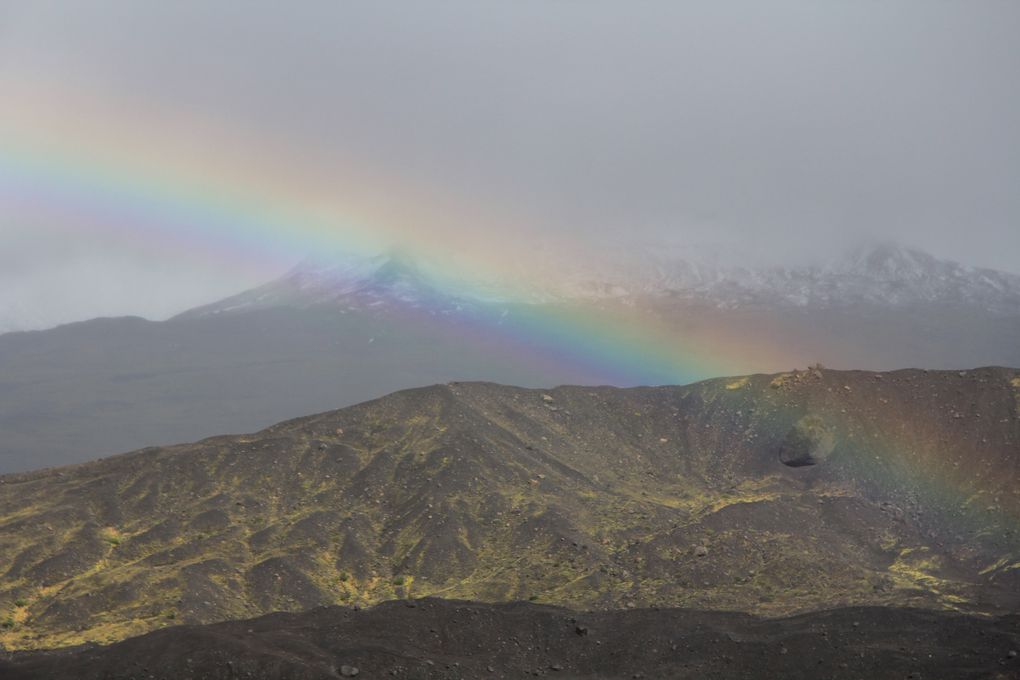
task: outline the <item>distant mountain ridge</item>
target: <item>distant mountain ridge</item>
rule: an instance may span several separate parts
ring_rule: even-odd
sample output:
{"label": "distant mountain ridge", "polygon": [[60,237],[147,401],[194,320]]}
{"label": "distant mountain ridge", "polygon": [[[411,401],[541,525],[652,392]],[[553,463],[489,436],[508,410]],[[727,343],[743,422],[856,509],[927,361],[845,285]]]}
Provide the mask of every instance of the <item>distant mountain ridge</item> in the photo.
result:
{"label": "distant mountain ridge", "polygon": [[[452,313],[477,304],[559,304],[608,300],[653,304],[660,299],[684,300],[723,309],[774,308],[829,309],[864,304],[890,309],[922,304],[965,306],[999,315],[1020,315],[1020,275],[941,259],[918,249],[888,242],[859,247],[820,264],[745,264],[746,256],[721,246],[634,245],[601,249],[568,259],[561,253],[537,251],[533,268],[550,273],[523,281],[465,281],[454,284],[438,280],[430,264],[399,248],[368,255],[337,254],[308,257],[281,277],[241,293],[182,312],[176,318],[189,319],[283,307],[303,309],[328,305],[342,310],[402,307],[425,308],[437,313]],[[0,334],[46,325],[43,317],[12,301],[5,305],[0,300]]]}
{"label": "distant mountain ridge", "polygon": [[722,309],[785,307],[826,309],[857,304],[897,307],[919,304],[940,304],[968,306],[1003,315],[1020,314],[1020,275],[983,268],[969,267],[891,242],[856,249],[823,265],[781,266],[752,266],[735,264],[723,253],[681,249],[631,248],[574,271],[567,269],[513,295],[490,294],[499,289],[498,281],[484,282],[486,294],[480,294],[477,286],[464,286],[452,291],[433,281],[425,264],[400,251],[365,257],[340,256],[336,259],[311,259],[301,263],[280,279],[230,298],[182,313],[182,319],[280,306],[307,308],[320,305],[363,308],[393,304],[451,310],[479,303],[563,303],[609,299],[639,301],[644,299],[677,298],[700,302]]}

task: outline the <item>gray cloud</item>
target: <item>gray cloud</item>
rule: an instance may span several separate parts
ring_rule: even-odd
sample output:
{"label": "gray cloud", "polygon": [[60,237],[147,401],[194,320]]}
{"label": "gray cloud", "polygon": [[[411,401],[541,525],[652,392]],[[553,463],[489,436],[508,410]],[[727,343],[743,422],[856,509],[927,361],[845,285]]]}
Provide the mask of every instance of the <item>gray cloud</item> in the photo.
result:
{"label": "gray cloud", "polygon": [[[349,3],[189,2],[0,3],[0,78],[37,78],[131,96],[168,113],[207,116],[319,156],[338,158],[455,201],[460,199],[541,229],[583,238],[628,236],[735,240],[748,249],[801,258],[869,238],[892,238],[970,263],[1020,271],[1020,78],[1020,5],[1013,2],[952,3],[927,0],[862,3],[848,2],[511,2]],[[110,307],[150,314],[217,295],[246,282],[209,270],[186,297],[173,294],[112,296]],[[33,262],[47,241],[45,225],[21,229],[0,211],[0,261]],[[188,264],[183,255],[161,268]]]}

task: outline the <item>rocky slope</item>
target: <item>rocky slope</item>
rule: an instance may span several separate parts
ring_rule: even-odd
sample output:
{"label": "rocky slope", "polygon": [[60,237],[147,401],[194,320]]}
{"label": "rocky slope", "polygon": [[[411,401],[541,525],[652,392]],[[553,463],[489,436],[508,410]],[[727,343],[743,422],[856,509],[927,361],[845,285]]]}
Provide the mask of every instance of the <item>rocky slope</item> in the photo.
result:
{"label": "rocky slope", "polygon": [[330,606],[301,614],[273,614],[259,619],[206,626],[174,627],[107,647],[17,655],[0,661],[0,675],[7,680],[320,680],[342,677],[426,679],[511,678],[542,676],[565,678],[815,679],[1014,678],[1020,673],[1020,617],[989,619],[939,612],[882,608],[853,608],[764,621],[741,614],[672,610],[644,610],[584,613],[527,603],[493,605],[437,600],[390,602],[365,611]]}
{"label": "rocky slope", "polygon": [[478,383],[454,384],[406,391],[350,408],[286,422],[252,435],[213,438],[195,444],[149,449],[73,467],[0,477],[0,643],[11,649],[116,640],[176,623],[203,623],[338,603],[366,605],[397,597],[441,596],[491,601],[526,599],[583,608],[663,606],[737,610],[774,615],[846,605],[912,606],[986,613],[1006,612],[1020,604],[1020,372],[990,368],[963,372],[900,371],[884,374],[822,370],[709,381],[688,386],[632,389],[565,387],[545,392]]}

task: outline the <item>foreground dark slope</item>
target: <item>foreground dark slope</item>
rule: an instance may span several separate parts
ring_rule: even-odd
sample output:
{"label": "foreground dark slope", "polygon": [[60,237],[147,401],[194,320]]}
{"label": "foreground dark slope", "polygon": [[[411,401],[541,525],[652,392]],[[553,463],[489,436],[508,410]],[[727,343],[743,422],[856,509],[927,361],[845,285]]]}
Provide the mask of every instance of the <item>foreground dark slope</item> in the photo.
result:
{"label": "foreground dark slope", "polygon": [[413,679],[510,678],[547,675],[559,678],[777,678],[796,679],[1011,678],[1020,676],[1020,618],[984,619],[942,612],[880,608],[858,608],[814,613],[783,619],[760,620],[742,614],[677,610],[645,610],[582,613],[527,603],[496,605],[420,599],[409,603],[391,602],[363,611],[331,606],[301,614],[274,614],[254,620],[195,627],[174,627],[104,648],[21,654],[0,661],[0,675],[7,680],[242,680],[330,680],[352,674],[367,678],[395,677]]}
{"label": "foreground dark slope", "polygon": [[11,649],[115,640],[173,623],[209,622],[337,603],[365,605],[396,597],[433,595],[490,601],[523,599],[588,608],[663,606],[742,610],[770,616],[850,604],[913,606],[996,613],[1016,608],[1020,591],[1020,376],[1016,370],[991,368],[962,372],[901,371],[885,374],[820,370],[704,382],[692,386],[630,389],[566,387],[544,392],[475,382],[411,390],[343,410],[286,422],[258,433],[138,452],[69,468],[0,477],[0,642]]}

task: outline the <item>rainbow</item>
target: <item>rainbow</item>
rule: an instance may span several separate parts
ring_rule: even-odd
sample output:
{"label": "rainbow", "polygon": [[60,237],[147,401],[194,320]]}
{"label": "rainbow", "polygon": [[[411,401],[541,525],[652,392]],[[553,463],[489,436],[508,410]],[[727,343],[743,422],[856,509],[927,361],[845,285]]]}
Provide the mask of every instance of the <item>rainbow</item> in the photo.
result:
{"label": "rainbow", "polygon": [[[445,296],[473,298],[496,282],[511,298],[527,294],[521,282],[536,274],[527,270],[533,234],[519,225],[492,220],[482,234],[460,226],[480,211],[472,205],[460,210],[446,201],[437,206],[422,189],[392,182],[383,190],[361,191],[368,183],[351,173],[322,168],[319,160],[295,161],[293,153],[238,138],[204,123],[192,125],[151,112],[97,110],[94,102],[76,103],[73,119],[53,113],[61,108],[34,94],[0,116],[0,201],[62,230],[135,247],[149,255],[171,248],[233,267],[271,267],[315,253],[341,252],[365,256],[396,243],[431,266],[428,276]],[[544,364],[570,368],[580,383],[596,379],[622,385],[680,383],[762,367],[788,367],[798,362],[778,349],[752,343],[743,337],[690,337],[673,321],[618,303],[561,305],[515,305],[512,322],[505,319],[505,310],[485,304],[450,321],[450,334],[474,333],[499,352],[515,352]],[[406,318],[411,322],[425,309],[406,309]],[[373,195],[389,196],[388,202],[372,199]],[[492,243],[493,232],[505,235]]]}
{"label": "rainbow", "polygon": [[[146,109],[136,102],[111,110],[84,96],[56,99],[32,89],[6,87],[5,99],[19,104],[0,110],[0,202],[66,232],[129,245],[147,257],[171,248],[224,266],[267,272],[313,253],[343,252],[366,257],[396,243],[422,261],[438,263],[428,272],[438,291],[435,299],[400,310],[408,329],[433,322],[452,297],[474,298],[497,280],[510,295],[528,293],[520,281],[542,274],[522,267],[536,231],[507,218],[496,219],[476,206],[435,199],[428,190],[364,171],[324,166],[322,162],[224,129]],[[763,339],[713,330],[699,336],[652,312],[614,303],[561,305],[514,305],[510,319],[501,305],[478,305],[441,320],[450,338],[469,339],[496,354],[572,376],[576,383],[606,382],[618,385],[686,383],[708,377],[785,369],[805,361]],[[962,532],[1001,536],[1017,527],[1016,499],[1007,499],[1001,509],[980,507],[982,486],[996,487],[987,477],[977,481],[968,467],[955,467],[938,440],[919,423],[904,423],[898,435],[890,424],[883,439],[848,443],[857,453],[852,457],[887,494],[919,485],[936,506],[949,509],[945,520]],[[801,414],[779,408],[773,418],[792,423]],[[488,225],[482,237],[462,225],[475,225],[483,214]],[[839,422],[845,418],[835,411],[828,416]],[[493,244],[493,232],[505,235]]]}

